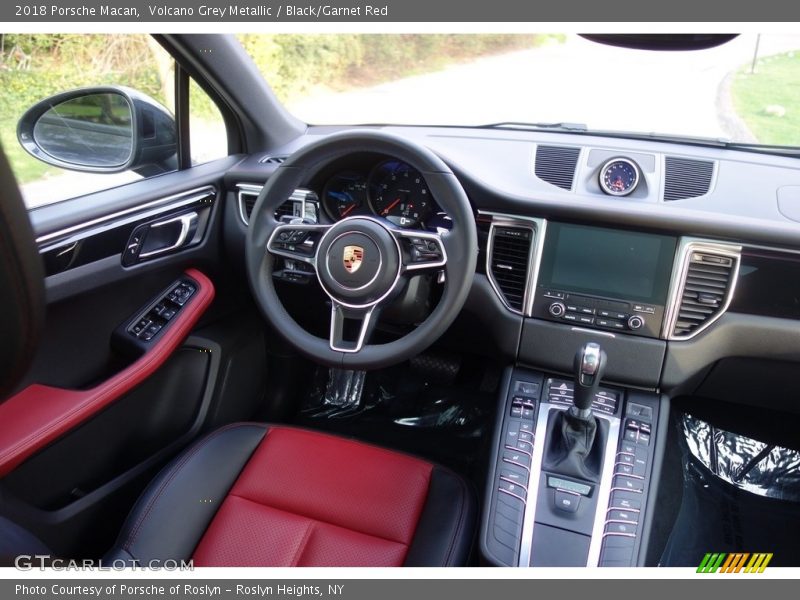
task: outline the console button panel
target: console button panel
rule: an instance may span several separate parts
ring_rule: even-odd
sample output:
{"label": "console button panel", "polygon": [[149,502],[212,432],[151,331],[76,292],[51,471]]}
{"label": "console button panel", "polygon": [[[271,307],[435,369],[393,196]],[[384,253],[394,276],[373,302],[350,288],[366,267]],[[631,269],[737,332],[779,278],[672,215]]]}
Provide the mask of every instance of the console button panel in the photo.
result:
{"label": "console button panel", "polygon": [[652,458],[651,436],[655,424],[654,419],[655,410],[649,398],[647,403],[637,398],[627,403],[614,469],[614,475],[604,526],[599,566],[618,567],[628,567],[636,564],[636,553],[640,540],[648,489]]}
{"label": "console button panel", "polygon": [[505,399],[496,464],[488,501],[491,508],[487,513],[485,528],[485,542],[491,554],[503,565],[518,565],[523,523],[529,495],[528,484],[532,460],[534,441],[534,421],[543,385],[542,377],[538,375],[516,379],[511,382]]}
{"label": "console button panel", "polygon": [[[546,384],[547,392],[545,398],[547,402],[568,406],[573,403],[574,395],[574,382],[560,379],[548,379]],[[600,388],[594,398],[592,407],[594,411],[612,415],[616,413],[617,408],[620,398],[620,394],[616,391],[606,388]]]}
{"label": "console button panel", "polygon": [[544,471],[541,464],[533,464],[536,456],[541,461],[541,448],[534,449],[536,437],[545,435],[541,412],[559,410],[573,403],[573,382],[567,379],[546,377],[538,372],[516,368],[511,374],[498,414],[496,456],[487,487],[481,538],[482,553],[492,563],[505,566],[517,566],[524,558],[532,565],[548,564],[548,556],[542,556],[542,546],[534,547],[528,528],[532,519],[534,535],[538,528],[559,531],[593,541],[586,563],[593,566],[628,567],[637,565],[648,502],[659,402],[658,395],[629,389],[601,387],[593,403],[593,411],[618,424],[613,428],[620,433],[609,442],[601,482],[590,482]]}
{"label": "console button panel", "polygon": [[567,291],[544,288],[539,288],[534,303],[532,316],[573,325],[607,330],[636,335],[656,338],[660,336],[664,313],[664,306],[631,302],[573,293]]}

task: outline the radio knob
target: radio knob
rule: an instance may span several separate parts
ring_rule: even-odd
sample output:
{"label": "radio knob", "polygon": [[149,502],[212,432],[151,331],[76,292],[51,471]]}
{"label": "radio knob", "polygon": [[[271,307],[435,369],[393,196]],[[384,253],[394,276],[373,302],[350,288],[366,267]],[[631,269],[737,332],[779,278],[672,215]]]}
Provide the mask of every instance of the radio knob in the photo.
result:
{"label": "radio knob", "polygon": [[644,326],[644,319],[638,315],[634,315],[628,318],[627,324],[630,330],[637,330]]}
{"label": "radio knob", "polygon": [[548,310],[550,314],[554,317],[560,317],[564,315],[566,311],[566,306],[561,302],[554,302],[549,306]]}

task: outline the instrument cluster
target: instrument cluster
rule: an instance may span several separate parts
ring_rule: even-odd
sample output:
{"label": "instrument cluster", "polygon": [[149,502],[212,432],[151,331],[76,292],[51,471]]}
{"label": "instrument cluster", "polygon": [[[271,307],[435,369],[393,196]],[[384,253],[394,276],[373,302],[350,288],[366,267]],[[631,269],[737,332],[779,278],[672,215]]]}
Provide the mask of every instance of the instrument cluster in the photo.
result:
{"label": "instrument cluster", "polygon": [[381,217],[402,228],[434,230],[440,228],[450,229],[450,220],[436,203],[422,174],[407,163],[394,159],[382,161],[368,169],[349,169],[338,171],[326,180],[320,196],[322,206],[328,216],[335,221],[358,215],[368,215]]}

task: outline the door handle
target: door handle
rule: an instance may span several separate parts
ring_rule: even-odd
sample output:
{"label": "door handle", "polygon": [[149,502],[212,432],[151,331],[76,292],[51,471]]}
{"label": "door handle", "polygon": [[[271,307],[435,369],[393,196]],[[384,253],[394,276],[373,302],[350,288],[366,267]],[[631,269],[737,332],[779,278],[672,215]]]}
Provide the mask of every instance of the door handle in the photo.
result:
{"label": "door handle", "polygon": [[[139,259],[144,259],[160,255],[174,250],[186,244],[189,240],[190,233],[195,232],[198,219],[198,214],[195,212],[190,212],[152,224],[149,227]],[[153,232],[165,227],[174,224],[179,224],[180,228],[178,232],[177,237],[173,242],[167,242],[166,245],[160,246],[150,250],[145,250],[151,237]]]}

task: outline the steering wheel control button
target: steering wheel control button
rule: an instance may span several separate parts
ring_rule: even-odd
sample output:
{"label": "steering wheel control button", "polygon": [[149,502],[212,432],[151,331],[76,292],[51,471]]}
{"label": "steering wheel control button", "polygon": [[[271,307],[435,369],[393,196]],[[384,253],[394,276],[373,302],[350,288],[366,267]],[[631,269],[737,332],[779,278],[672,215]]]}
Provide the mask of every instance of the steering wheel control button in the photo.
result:
{"label": "steering wheel control button", "polygon": [[555,507],[560,510],[569,513],[576,513],[579,507],[581,496],[575,493],[556,489],[554,495]]}

